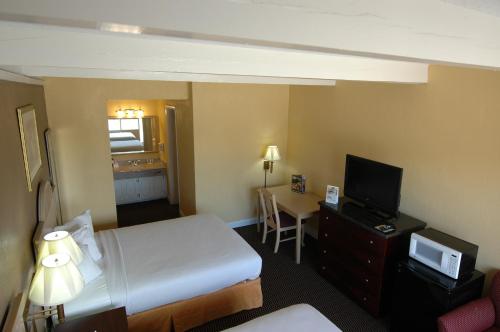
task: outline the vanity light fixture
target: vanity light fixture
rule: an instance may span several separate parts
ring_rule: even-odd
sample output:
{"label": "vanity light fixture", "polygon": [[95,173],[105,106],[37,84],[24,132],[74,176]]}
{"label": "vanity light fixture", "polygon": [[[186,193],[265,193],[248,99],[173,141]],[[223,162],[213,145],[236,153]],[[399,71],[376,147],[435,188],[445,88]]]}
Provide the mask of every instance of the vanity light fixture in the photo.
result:
{"label": "vanity light fixture", "polygon": [[119,108],[116,112],[117,117],[119,118],[123,118],[125,115],[125,111],[120,108],[120,110]]}
{"label": "vanity light fixture", "polygon": [[116,116],[119,118],[143,118],[144,116],[144,110],[141,108],[136,109],[132,108],[127,108],[123,109],[121,108],[116,111]]}
{"label": "vanity light fixture", "polygon": [[135,111],[136,110],[131,109],[127,109],[126,111],[125,109],[126,116],[127,118],[131,118],[134,117]]}

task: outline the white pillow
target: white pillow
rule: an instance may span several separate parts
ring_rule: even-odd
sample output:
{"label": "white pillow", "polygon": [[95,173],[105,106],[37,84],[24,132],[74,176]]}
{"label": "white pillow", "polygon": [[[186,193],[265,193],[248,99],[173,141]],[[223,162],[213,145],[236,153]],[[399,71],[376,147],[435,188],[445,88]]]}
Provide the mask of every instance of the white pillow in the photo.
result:
{"label": "white pillow", "polygon": [[96,261],[102,258],[102,254],[99,250],[94,238],[94,232],[91,219],[90,210],[86,210],[80,215],[74,218],[70,221],[61,226],[54,227],[55,232],[61,230],[68,231],[79,245],[83,245],[87,246],[88,252],[90,257],[95,261]]}
{"label": "white pillow", "polygon": [[89,251],[86,245],[80,245],[80,249],[82,250],[83,255],[83,259],[78,266],[78,268],[82,275],[86,284],[88,284],[94,280],[101,275],[103,271],[101,269],[90,257]]}

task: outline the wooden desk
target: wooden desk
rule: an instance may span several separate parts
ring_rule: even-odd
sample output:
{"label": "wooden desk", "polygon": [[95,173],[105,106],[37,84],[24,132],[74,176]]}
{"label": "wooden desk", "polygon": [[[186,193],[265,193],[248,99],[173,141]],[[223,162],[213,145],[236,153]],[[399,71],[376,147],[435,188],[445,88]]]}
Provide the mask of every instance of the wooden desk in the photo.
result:
{"label": "wooden desk", "polygon": [[301,220],[309,218],[319,211],[319,202],[323,199],[313,193],[307,192],[302,194],[291,191],[291,187],[290,184],[287,185],[265,188],[271,193],[275,195],[278,208],[296,218],[297,223],[296,250],[296,263],[300,265],[301,253],[301,226],[302,228]]}

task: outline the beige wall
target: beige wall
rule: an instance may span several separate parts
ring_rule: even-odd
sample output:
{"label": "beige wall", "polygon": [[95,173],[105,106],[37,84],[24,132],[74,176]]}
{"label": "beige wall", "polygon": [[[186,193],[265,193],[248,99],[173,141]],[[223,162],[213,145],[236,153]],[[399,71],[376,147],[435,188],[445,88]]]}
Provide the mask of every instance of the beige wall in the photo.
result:
{"label": "beige wall", "polygon": [[[0,81],[0,148],[2,155],[0,166],[0,173],[2,188],[0,195],[0,278],[1,282],[0,301],[0,323],[6,312],[7,307],[13,296],[23,289],[27,282],[28,270],[33,261],[31,243],[31,239],[37,220],[37,188],[40,181],[49,177],[44,145],[44,131],[48,127],[43,88],[38,86]],[[32,192],[28,193],[16,108],[32,103],[35,107],[40,147],[43,163],[34,180]]]}
{"label": "beige wall", "polygon": [[429,83],[425,85],[411,85],[341,82],[335,87],[291,87],[289,125],[288,160],[292,171],[299,171],[308,176],[308,183],[315,192],[323,196],[326,184],[343,185],[345,154],[349,153],[404,167],[401,207],[402,211],[426,221],[428,225],[479,245],[479,258],[477,267],[484,271],[500,267],[500,72],[472,69],[463,69],[441,66],[430,66]]}
{"label": "beige wall", "polygon": [[47,78],[44,82],[49,123],[54,132],[54,137],[57,163],[59,174],[63,219],[68,219],[78,214],[84,209],[91,208],[96,227],[112,226],[116,224],[116,213],[110,151],[107,133],[107,119],[106,104],[108,100],[117,99],[188,99],[188,84],[179,82],[140,81],[118,80]]}
{"label": "beige wall", "polygon": [[264,175],[262,160],[265,148],[268,144],[275,144],[279,146],[284,161],[279,163],[269,180],[270,184],[283,182],[285,173],[286,147],[287,143],[289,90],[288,86],[270,85],[193,83],[194,141],[194,148],[196,183],[196,204],[199,213],[207,212],[216,214],[227,221],[235,221],[254,217],[256,202],[255,188],[263,185]]}

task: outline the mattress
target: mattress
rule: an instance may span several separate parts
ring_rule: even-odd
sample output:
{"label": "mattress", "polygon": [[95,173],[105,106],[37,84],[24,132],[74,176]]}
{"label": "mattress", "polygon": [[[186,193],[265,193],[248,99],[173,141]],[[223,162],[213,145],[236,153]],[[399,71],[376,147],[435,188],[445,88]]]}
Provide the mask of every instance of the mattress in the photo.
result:
{"label": "mattress", "polygon": [[114,133],[110,133],[109,136],[111,141],[134,140],[137,139],[135,135],[133,133],[129,132],[116,132]]}
{"label": "mattress", "polygon": [[[106,291],[112,307],[125,306],[128,315],[148,310],[166,304],[188,299],[225,288],[246,280],[253,280],[260,276],[262,264],[261,258],[249,244],[219,218],[211,215],[198,215],[98,232],[96,236],[103,253],[102,265],[105,272],[106,286],[96,287],[99,291]],[[71,314],[92,310],[94,305],[91,300],[93,289],[87,290],[89,284],[78,298],[69,304],[68,318]],[[100,305],[105,304],[101,293]]]}
{"label": "mattress", "polygon": [[238,326],[225,330],[227,332],[259,332],[278,331],[297,332],[310,331],[333,332],[341,332],[341,330],[313,307],[307,304],[297,304],[260,317]]}
{"label": "mattress", "polygon": [[120,141],[110,141],[111,151],[114,152],[124,152],[134,150],[142,150],[144,147],[143,143],[138,140],[124,140]]}

